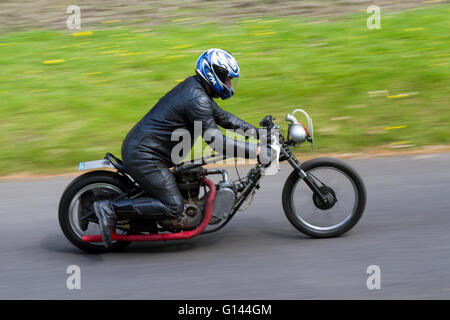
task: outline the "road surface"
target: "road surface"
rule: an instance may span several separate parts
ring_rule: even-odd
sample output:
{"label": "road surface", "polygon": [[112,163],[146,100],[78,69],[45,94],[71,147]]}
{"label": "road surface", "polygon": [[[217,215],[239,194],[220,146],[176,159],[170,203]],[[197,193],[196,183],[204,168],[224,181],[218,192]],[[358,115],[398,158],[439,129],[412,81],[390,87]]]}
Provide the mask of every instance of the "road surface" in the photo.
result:
{"label": "road surface", "polygon": [[[0,299],[266,299],[373,299],[450,298],[450,154],[430,155],[358,159],[348,160],[360,173],[366,183],[368,198],[365,214],[353,230],[341,237],[330,239],[311,239],[295,230],[285,218],[281,205],[281,189],[290,169],[285,165],[277,176],[265,177],[250,209],[237,215],[222,231],[188,240],[174,242],[133,244],[126,252],[99,255],[86,254],[73,247],[60,232],[57,217],[58,199],[73,176],[6,181],[0,181]],[[81,270],[81,290],[68,290],[66,285],[68,265],[78,265]],[[369,290],[366,285],[369,265],[379,265],[381,273],[381,289]],[[229,168],[230,174],[234,175],[234,168]]]}

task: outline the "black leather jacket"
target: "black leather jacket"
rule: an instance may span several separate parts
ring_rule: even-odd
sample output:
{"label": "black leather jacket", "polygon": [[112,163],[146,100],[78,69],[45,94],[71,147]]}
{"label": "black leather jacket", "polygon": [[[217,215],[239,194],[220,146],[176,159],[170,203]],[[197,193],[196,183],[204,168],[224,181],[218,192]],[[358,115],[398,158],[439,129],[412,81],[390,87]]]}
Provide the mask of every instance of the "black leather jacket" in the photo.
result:
{"label": "black leather jacket", "polygon": [[[227,150],[234,150],[235,155],[244,155],[247,159],[256,157],[257,145],[244,141],[238,141],[222,135],[217,125],[227,129],[240,129],[251,134],[246,135],[256,135],[256,128],[232,114],[221,109],[205,89],[201,80],[196,76],[190,76],[167,93],[136,125],[128,134],[122,146],[122,158],[131,160],[135,157],[145,160],[159,160],[170,166],[174,165],[171,158],[172,150],[181,140],[172,141],[172,133],[177,129],[185,129],[190,135],[191,147],[200,134],[203,135],[208,128],[216,137],[223,140],[222,150],[214,150],[222,155]],[[194,121],[201,123],[201,132],[194,132]],[[214,149],[213,141],[205,140]]]}

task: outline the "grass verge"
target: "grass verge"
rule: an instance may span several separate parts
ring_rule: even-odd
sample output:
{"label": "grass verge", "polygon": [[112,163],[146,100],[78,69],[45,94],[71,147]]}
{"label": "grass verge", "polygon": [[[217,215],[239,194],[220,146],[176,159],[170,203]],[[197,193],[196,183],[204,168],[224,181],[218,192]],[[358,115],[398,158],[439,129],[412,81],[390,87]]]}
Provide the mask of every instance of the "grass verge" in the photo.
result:
{"label": "grass verge", "polygon": [[346,153],[380,146],[410,148],[436,144],[450,144],[449,75],[449,4],[428,8],[421,8],[382,16],[381,30],[368,30],[366,26],[367,13],[363,12],[332,22],[301,18],[265,18],[240,21],[232,25],[206,24],[186,24],[182,21],[147,29],[121,27],[77,33],[50,31],[33,31],[1,34],[0,42],[0,175],[18,172],[48,173],[69,170],[80,161],[99,159],[108,151],[119,154],[122,141],[128,131],[156,102],[179,81],[192,74],[195,60],[205,48],[218,47],[231,51],[239,61],[242,74],[235,98],[218,103],[225,109],[256,125],[265,114],[273,114],[285,129],[284,115],[296,107],[302,107],[310,113],[315,123],[316,151],[321,153],[336,152]]}

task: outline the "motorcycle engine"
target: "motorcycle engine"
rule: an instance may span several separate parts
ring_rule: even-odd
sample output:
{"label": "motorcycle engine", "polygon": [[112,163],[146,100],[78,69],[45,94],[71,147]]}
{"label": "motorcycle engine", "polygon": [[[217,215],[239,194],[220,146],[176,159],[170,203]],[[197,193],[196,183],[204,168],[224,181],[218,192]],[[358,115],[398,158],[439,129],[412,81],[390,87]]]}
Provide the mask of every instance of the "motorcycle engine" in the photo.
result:
{"label": "motorcycle engine", "polygon": [[[199,196],[203,169],[199,168],[185,172],[176,176],[178,186],[184,198],[184,209],[183,214],[176,218],[157,221],[159,225],[173,232],[182,230],[186,231],[195,229],[202,221],[204,217],[204,208],[208,196],[208,192],[200,197]],[[236,199],[236,194],[233,187],[228,183],[220,183],[216,185],[217,191],[213,206],[212,216],[210,224],[216,224],[223,220],[228,218]]]}
{"label": "motorcycle engine", "polygon": [[158,224],[163,227],[170,231],[175,232],[182,230],[186,231],[195,229],[199,225],[203,219],[204,213],[204,203],[198,199],[195,201],[185,201],[183,214],[176,218],[163,220],[159,220]]}
{"label": "motorcycle engine", "polygon": [[204,200],[199,198],[200,186],[203,171],[202,167],[190,170],[175,175],[178,187],[184,198],[184,209],[183,214],[176,218],[171,219],[159,220],[157,224],[173,232],[181,230],[191,230],[196,228],[200,224],[203,219],[204,213]]}

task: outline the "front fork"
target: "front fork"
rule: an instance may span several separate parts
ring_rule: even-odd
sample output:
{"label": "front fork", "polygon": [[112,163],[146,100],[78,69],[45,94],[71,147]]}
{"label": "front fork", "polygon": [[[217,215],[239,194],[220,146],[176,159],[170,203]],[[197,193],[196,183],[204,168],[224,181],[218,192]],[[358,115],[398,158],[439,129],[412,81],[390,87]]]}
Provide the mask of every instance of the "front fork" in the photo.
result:
{"label": "front fork", "polygon": [[280,161],[285,160],[287,160],[291,165],[298,173],[301,179],[304,180],[307,185],[312,191],[315,195],[319,197],[324,203],[327,203],[328,201],[327,197],[324,196],[315,182],[301,167],[301,164],[289,150],[285,150],[282,146],[281,151],[281,156],[282,154]]}

